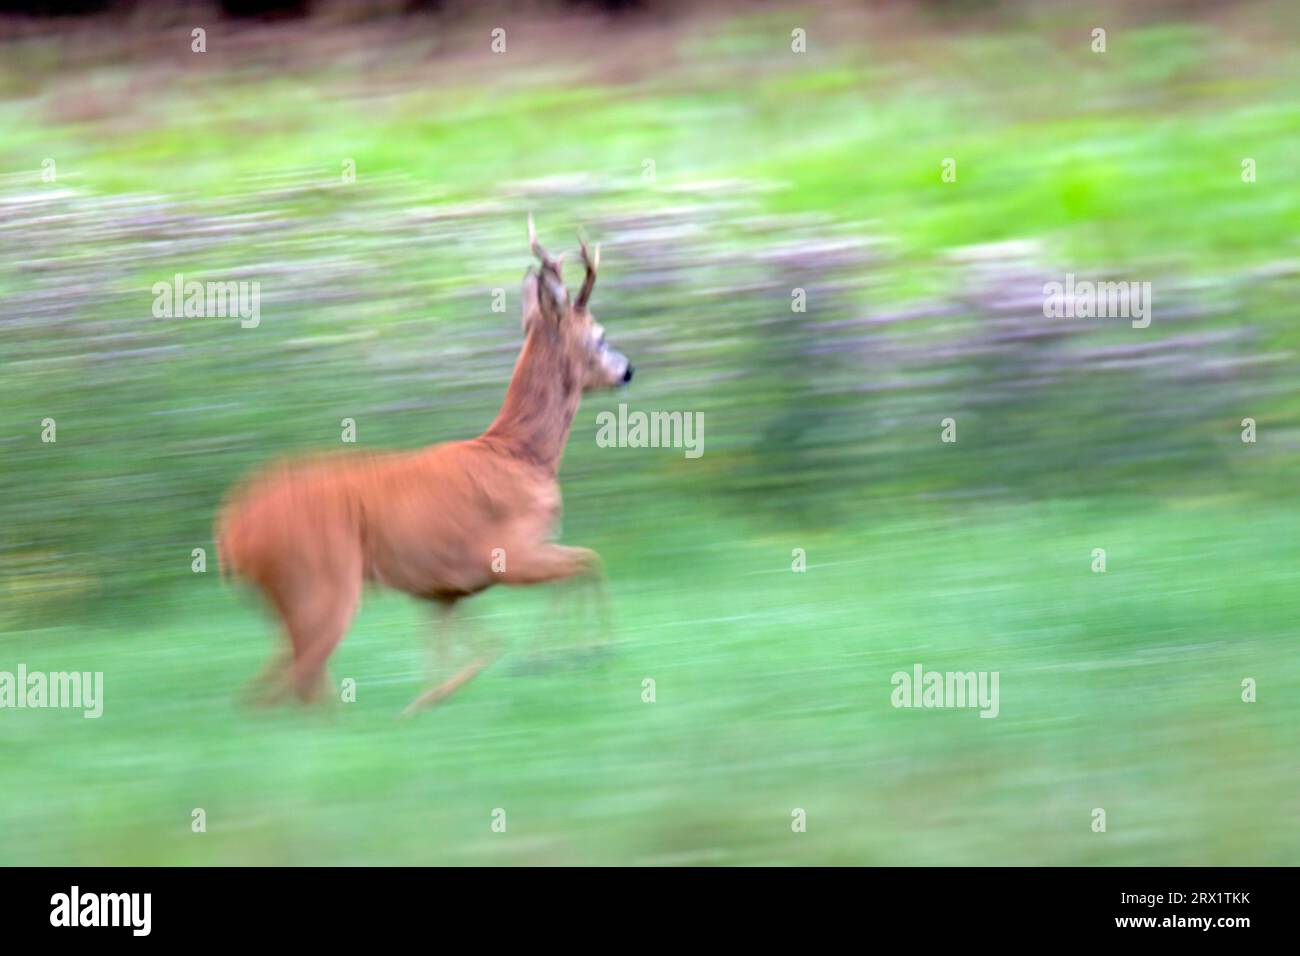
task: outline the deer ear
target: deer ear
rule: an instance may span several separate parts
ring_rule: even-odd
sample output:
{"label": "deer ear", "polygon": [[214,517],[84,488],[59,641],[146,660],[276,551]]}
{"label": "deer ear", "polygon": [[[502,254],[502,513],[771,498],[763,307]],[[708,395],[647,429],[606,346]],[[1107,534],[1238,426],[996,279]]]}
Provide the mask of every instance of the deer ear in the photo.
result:
{"label": "deer ear", "polygon": [[[569,296],[558,269],[546,263],[543,267],[537,281],[536,294],[540,313],[547,320],[558,326],[568,313]],[[561,260],[557,259],[555,265],[559,265]]]}
{"label": "deer ear", "polygon": [[531,324],[539,313],[540,309],[538,298],[538,277],[533,267],[529,265],[523,280],[521,295],[522,309],[521,322],[523,330],[526,334]]}

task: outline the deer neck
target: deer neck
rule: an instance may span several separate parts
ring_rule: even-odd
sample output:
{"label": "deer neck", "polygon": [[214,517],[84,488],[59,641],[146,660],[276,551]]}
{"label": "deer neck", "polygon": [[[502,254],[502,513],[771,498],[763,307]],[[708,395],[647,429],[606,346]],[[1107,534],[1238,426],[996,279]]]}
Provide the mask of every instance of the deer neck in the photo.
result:
{"label": "deer neck", "polygon": [[542,322],[534,322],[516,365],[499,414],[482,438],[516,456],[530,460],[556,474],[581,397],[577,371],[563,351],[558,336]]}

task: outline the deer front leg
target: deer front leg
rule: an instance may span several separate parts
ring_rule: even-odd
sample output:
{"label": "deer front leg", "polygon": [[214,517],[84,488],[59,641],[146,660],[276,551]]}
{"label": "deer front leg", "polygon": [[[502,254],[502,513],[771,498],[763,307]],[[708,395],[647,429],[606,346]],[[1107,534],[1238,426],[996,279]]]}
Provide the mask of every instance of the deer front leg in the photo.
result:
{"label": "deer front leg", "polygon": [[455,605],[454,601],[438,600],[432,626],[427,632],[427,653],[426,670],[428,681],[431,685],[446,671],[450,655],[451,628]]}
{"label": "deer front leg", "polygon": [[546,543],[525,548],[507,549],[507,569],[502,576],[506,584],[523,585],[555,581],[580,576],[603,578],[603,565],[598,554],[591,549]]}
{"label": "deer front leg", "polygon": [[[506,584],[531,584],[549,582],[570,582],[583,589],[585,595],[595,596],[599,625],[603,633],[608,634],[611,628],[604,582],[603,563],[596,552],[586,548],[572,547],[549,543],[542,543],[521,551],[517,549],[508,552],[508,561],[504,579]],[[553,627],[563,593],[558,591],[551,603],[550,615]],[[601,640],[589,648],[572,648],[576,651],[602,650],[605,642]],[[540,662],[535,660],[529,669],[534,669]]]}
{"label": "deer front leg", "polygon": [[[418,695],[404,710],[401,716],[407,718],[430,706],[446,699],[490,664],[496,657],[496,650],[490,649],[478,654],[466,665],[446,679]],[[450,656],[450,647],[452,638],[454,602],[447,602],[440,605],[437,640],[437,659],[436,668],[438,672],[445,672]]]}

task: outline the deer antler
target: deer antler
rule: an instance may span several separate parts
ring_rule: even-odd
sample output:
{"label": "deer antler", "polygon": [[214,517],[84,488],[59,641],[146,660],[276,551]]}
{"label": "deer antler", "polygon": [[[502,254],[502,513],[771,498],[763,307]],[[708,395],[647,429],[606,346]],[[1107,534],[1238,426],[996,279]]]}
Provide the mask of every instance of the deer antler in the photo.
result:
{"label": "deer antler", "polygon": [[589,249],[585,236],[580,230],[578,236],[581,249],[581,253],[586,272],[585,278],[575,304],[576,308],[585,308],[595,284],[600,255],[600,248],[598,244],[594,247],[594,253]]}
{"label": "deer antler", "polygon": [[558,276],[561,272],[564,256],[564,252],[554,259],[546,252],[537,239],[533,218],[530,211],[528,218],[528,231],[530,248],[544,266],[549,268]]}

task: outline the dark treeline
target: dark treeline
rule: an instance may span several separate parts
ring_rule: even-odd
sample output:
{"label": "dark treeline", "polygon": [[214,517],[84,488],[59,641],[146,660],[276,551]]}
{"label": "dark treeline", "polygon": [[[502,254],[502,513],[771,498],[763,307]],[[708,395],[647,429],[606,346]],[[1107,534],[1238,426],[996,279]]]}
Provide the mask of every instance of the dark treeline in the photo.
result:
{"label": "dark treeline", "polygon": [[[323,10],[345,10],[354,17],[376,17],[414,13],[455,13],[489,6],[482,3],[469,3],[464,0],[357,0],[351,2],[300,0],[217,0],[211,3],[179,3],[168,0],[0,0],[0,14],[51,19],[100,15],[136,15],[154,10],[171,15],[187,6],[196,10],[217,9],[227,17],[272,20],[307,17]],[[649,6],[644,0],[555,0],[550,3],[534,3],[535,7],[549,6],[618,12]],[[502,3],[502,7],[519,5]]]}

